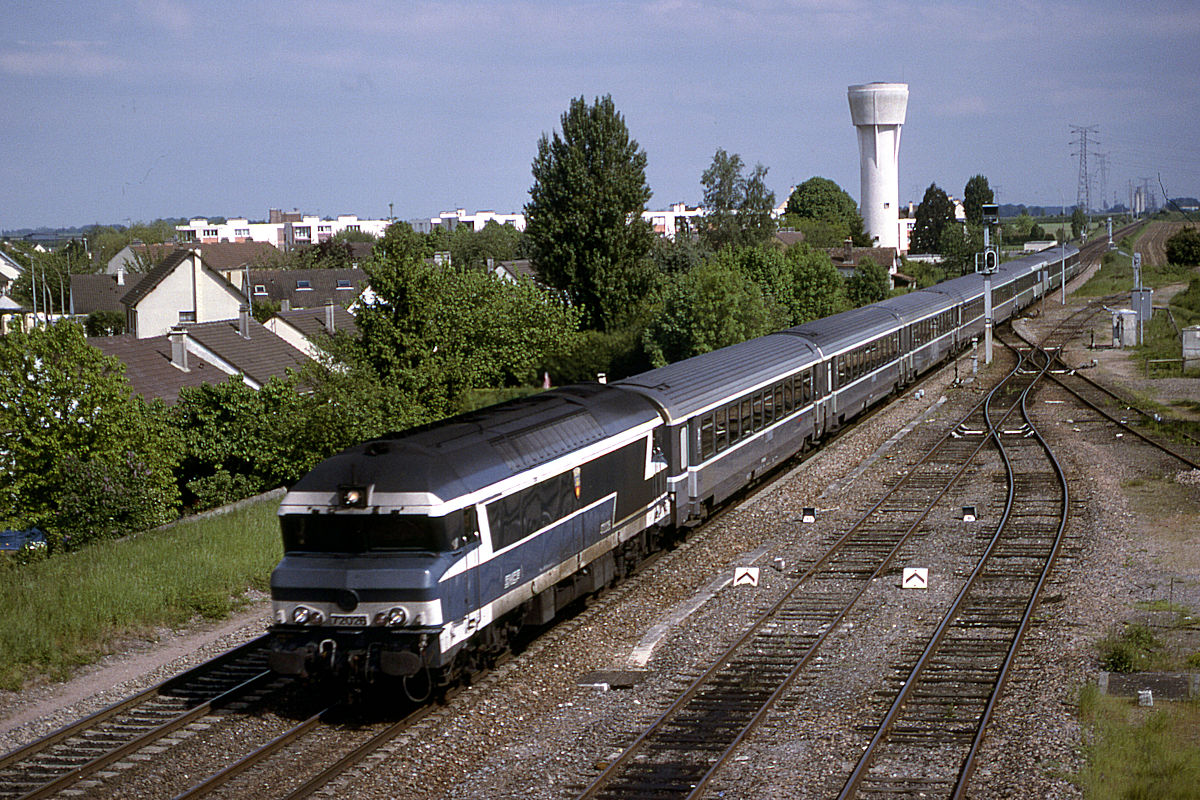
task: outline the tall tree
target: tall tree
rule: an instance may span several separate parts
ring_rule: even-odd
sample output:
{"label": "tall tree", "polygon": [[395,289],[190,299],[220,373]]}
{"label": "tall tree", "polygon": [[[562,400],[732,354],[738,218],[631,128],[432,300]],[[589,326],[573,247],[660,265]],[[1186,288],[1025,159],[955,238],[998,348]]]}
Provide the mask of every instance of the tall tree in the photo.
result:
{"label": "tall tree", "polygon": [[546,284],[565,291],[584,313],[585,325],[606,331],[619,326],[653,286],[654,272],[648,257],[654,233],[640,215],[652,193],[645,178],[646,154],[630,136],[623,117],[617,112],[608,94],[589,105],[583,97],[575,98],[561,118],[561,134],[541,135],[532,168],[534,182],[526,208],[526,238],[535,270]]}
{"label": "tall tree", "polygon": [[943,230],[955,220],[954,205],[944,191],[933,182],[927,189],[916,211],[915,223],[911,239],[911,251],[915,253],[935,253],[940,246]]}
{"label": "tall tree", "polygon": [[704,172],[701,179],[704,190],[704,206],[706,213],[700,228],[701,239],[710,248],[715,251],[727,246],[750,246],[764,243],[776,229],[772,214],[775,201],[774,193],[768,190],[765,183],[767,168],[758,163],[748,177],[743,174],[744,164],[739,154],[728,154],[723,149],[718,148],[710,165]]}
{"label": "tall tree", "polygon": [[873,242],[864,231],[864,221],[853,198],[833,181],[823,177],[815,176],[798,185],[789,197],[786,213],[808,235],[806,221],[821,223],[812,227],[823,239],[834,240],[832,245],[821,242],[812,242],[813,246],[833,246],[839,245],[849,236],[857,246],[870,246]]}
{"label": "tall tree", "polygon": [[977,174],[969,179],[965,185],[963,199],[964,212],[967,222],[973,225],[982,225],[982,205],[994,203],[994,193],[990,186],[987,178],[981,174]]}

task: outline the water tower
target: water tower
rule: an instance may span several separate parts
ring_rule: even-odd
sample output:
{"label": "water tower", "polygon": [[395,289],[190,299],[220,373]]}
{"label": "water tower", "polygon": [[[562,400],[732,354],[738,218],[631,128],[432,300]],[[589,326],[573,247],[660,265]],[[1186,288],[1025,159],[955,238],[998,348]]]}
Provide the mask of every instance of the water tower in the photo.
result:
{"label": "water tower", "polygon": [[908,97],[908,85],[903,83],[870,83],[848,87],[848,96],[853,124],[857,130],[859,144],[861,185],[860,208],[868,234],[877,240],[877,246],[899,248],[898,211],[898,157],[901,129],[904,123]]}

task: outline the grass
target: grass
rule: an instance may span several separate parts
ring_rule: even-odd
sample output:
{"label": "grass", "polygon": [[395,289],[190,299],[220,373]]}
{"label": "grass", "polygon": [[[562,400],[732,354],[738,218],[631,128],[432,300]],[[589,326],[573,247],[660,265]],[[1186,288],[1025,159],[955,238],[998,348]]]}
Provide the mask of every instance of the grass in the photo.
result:
{"label": "grass", "polygon": [[1193,702],[1159,704],[1151,708],[1140,708],[1126,699],[1103,696],[1095,686],[1088,685],[1080,694],[1080,718],[1085,728],[1086,766],[1074,776],[1086,800],[1182,800],[1195,797],[1200,780],[1200,704]]}
{"label": "grass", "polygon": [[269,589],[269,573],[283,553],[275,514],[279,499],[259,502],[226,515],[178,523],[172,527],[120,540],[100,542],[81,550],[21,566],[11,562],[0,567],[0,688],[16,690],[36,678],[67,679],[74,669],[120,649],[131,638],[153,637],[155,629],[178,627],[196,618],[221,619],[245,604],[248,591]]}

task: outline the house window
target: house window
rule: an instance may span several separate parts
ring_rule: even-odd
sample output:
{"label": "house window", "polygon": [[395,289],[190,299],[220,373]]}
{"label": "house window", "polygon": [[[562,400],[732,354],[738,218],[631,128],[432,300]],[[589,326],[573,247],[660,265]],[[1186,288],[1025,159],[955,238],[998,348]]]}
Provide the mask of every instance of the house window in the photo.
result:
{"label": "house window", "polygon": [[348,279],[338,279],[336,287],[337,290],[352,290],[353,288],[351,281]]}
{"label": "house window", "polygon": [[242,237],[249,237],[250,233],[249,229],[235,229],[235,236]]}
{"label": "house window", "polygon": [[293,228],[294,237],[298,239],[306,239],[311,238],[311,226],[298,226]]}
{"label": "house window", "polygon": [[215,228],[205,228],[203,234],[204,237],[217,237],[219,234],[219,230]]}
{"label": "house window", "polygon": [[312,289],[310,280],[297,280],[296,285],[296,289],[299,291],[311,291]]}
{"label": "house window", "polygon": [[255,284],[253,291],[254,295],[267,295],[267,290],[265,285],[261,284]]}
{"label": "house window", "polygon": [[357,232],[361,231],[360,225],[355,224],[346,226],[346,231]]}
{"label": "house window", "polygon": [[179,311],[179,323],[192,323],[196,322],[196,311]]}
{"label": "house window", "polygon": [[317,227],[318,233],[331,233],[331,226],[327,225],[322,225]]}

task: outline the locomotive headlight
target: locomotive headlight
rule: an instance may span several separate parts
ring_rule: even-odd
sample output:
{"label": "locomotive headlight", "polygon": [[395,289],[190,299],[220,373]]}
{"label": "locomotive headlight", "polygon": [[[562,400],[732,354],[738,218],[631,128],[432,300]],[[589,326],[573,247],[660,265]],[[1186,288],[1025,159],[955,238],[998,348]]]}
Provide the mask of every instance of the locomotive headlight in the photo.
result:
{"label": "locomotive headlight", "polygon": [[386,612],[380,612],[374,615],[373,622],[376,625],[383,625],[395,627],[404,625],[407,619],[407,614],[404,608],[400,607],[394,607]]}
{"label": "locomotive headlight", "polygon": [[292,616],[292,622],[301,625],[321,625],[324,621],[324,616],[320,611],[303,606],[297,606],[293,609]]}

